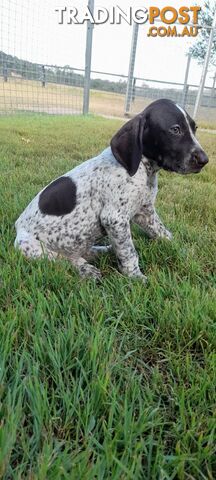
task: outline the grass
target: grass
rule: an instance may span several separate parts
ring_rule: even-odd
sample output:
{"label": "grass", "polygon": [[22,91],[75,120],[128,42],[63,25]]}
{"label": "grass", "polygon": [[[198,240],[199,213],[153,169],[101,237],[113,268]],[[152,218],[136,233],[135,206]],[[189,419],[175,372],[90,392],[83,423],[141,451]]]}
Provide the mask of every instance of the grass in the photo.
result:
{"label": "grass", "polygon": [[216,402],[216,362],[215,347],[216,293],[215,268],[216,246],[215,230],[216,210],[215,184],[216,180],[216,136],[201,131],[199,137],[210,157],[210,163],[200,175],[184,177],[161,172],[157,208],[165,223],[174,233],[173,242],[147,240],[137,228],[133,227],[133,236],[139,255],[141,268],[148,276],[148,285],[125,278],[118,273],[114,256],[105,254],[98,262],[104,275],[102,283],[96,284],[90,280],[81,281],[71,266],[65,260],[50,264],[47,260],[27,261],[14,249],[13,242],[15,237],[14,222],[31,198],[50,180],[106,147],[112,134],[120,125],[120,121],[97,118],[32,116],[0,119],[0,213],[1,217],[0,274],[0,477],[5,479],[52,480],[108,480],[175,480],[216,479]]}

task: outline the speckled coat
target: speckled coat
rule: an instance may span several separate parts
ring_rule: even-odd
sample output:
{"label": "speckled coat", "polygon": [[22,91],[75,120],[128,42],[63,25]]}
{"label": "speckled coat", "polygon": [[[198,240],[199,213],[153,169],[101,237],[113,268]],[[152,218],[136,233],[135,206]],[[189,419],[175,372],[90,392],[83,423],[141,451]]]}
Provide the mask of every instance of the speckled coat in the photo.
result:
{"label": "speckled coat", "polygon": [[107,233],[116,251],[120,269],[129,275],[142,275],[138,266],[138,258],[132,241],[129,222],[134,221],[142,226],[151,237],[159,235],[170,239],[171,235],[162,225],[158,219],[154,210],[154,203],[157,192],[157,176],[147,159],[143,158],[135,175],[131,177],[123,167],[118,163],[109,147],[98,156],[83,163],[64,175],[70,178],[76,186],[76,204],[70,214],[58,216],[44,214],[40,211],[39,203],[40,192],[27,207],[16,222],[17,235],[15,245],[19,247],[27,257],[37,258],[46,253],[51,259],[59,254],[68,258],[79,270],[81,275],[90,274],[98,276],[99,272],[95,267],[87,263],[87,259],[97,252],[96,242]]}
{"label": "speckled coat", "polygon": [[[149,237],[171,239],[171,234],[164,226],[156,213],[154,205],[157,193],[157,173],[160,168],[184,173],[199,172],[208,159],[195,138],[191,118],[191,126],[185,114],[171,101],[162,101],[152,103],[154,109],[150,108],[151,126],[155,120],[155,128],[162,123],[164,129],[165,117],[168,124],[167,129],[176,137],[178,128],[184,131],[184,142],[179,142],[167,134],[168,147],[159,143],[159,134],[152,135],[152,128],[148,127],[149,117],[149,108],[122,127],[113,138],[110,146],[97,156],[81,164],[50,184],[35,197],[16,221],[17,236],[14,244],[29,258],[38,258],[45,255],[52,259],[62,256],[70,260],[82,276],[92,276],[99,279],[101,272],[88,261],[100,251],[107,251],[112,247],[116,255],[120,271],[129,276],[146,278],[140,271],[138,257],[132,240],[130,226],[131,222],[137,223]],[[106,234],[110,239],[111,247],[102,247],[94,245]],[[161,107],[164,115],[161,121]]]}

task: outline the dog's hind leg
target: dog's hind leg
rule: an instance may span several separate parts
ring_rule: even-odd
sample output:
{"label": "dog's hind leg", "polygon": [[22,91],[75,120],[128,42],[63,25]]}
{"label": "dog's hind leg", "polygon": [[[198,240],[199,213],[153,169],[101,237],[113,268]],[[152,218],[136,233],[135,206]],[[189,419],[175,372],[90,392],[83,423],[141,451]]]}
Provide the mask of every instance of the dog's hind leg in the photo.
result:
{"label": "dog's hind leg", "polygon": [[[51,260],[55,260],[56,258],[60,256],[59,254],[48,249],[43,243],[38,240],[31,234],[25,230],[20,230],[17,234],[14,245],[22,252],[25,257],[35,259],[46,257]],[[76,256],[61,255],[61,259],[62,258],[65,258],[70,261],[73,266],[77,269],[81,277],[91,277],[96,279],[100,279],[102,275],[99,269],[90,264],[82,257]]]}
{"label": "dog's hind leg", "polygon": [[51,260],[54,260],[58,255],[57,253],[50,250],[41,242],[30,233],[23,229],[17,232],[17,236],[15,240],[14,246],[20,250],[23,254],[24,256],[28,258],[37,259],[41,257],[47,257]]}

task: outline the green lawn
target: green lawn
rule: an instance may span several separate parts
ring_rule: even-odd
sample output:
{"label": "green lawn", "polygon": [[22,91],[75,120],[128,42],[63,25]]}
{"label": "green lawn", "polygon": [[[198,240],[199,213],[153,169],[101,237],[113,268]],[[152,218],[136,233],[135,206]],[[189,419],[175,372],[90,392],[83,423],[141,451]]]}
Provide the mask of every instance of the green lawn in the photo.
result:
{"label": "green lawn", "polygon": [[139,255],[141,268],[149,276],[147,287],[139,280],[130,280],[117,273],[115,257],[111,254],[103,256],[98,262],[104,275],[102,283],[96,284],[91,280],[81,280],[67,261],[27,261],[13,247],[15,235],[14,222],[35,194],[50,181],[82,161],[96,154],[108,145],[110,137],[120,125],[121,121],[96,118],[31,116],[0,119],[0,213],[1,217],[0,272],[0,479],[55,480],[67,479],[74,480],[155,480],[176,479],[199,480],[216,478],[216,357],[215,353],[216,287],[215,265],[216,251],[216,135],[202,132],[198,135],[210,158],[210,163],[201,174],[185,177],[164,172],[160,174],[157,208],[164,222],[174,234],[174,242],[150,241],[137,228],[133,228],[133,235]]}

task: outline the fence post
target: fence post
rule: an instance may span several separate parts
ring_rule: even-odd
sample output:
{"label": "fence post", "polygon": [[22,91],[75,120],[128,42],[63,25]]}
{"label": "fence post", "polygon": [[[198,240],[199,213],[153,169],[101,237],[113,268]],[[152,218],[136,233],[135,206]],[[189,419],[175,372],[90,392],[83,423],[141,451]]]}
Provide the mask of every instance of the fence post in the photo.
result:
{"label": "fence post", "polygon": [[[93,29],[93,25],[89,19],[87,22],[86,50],[85,55],[85,76],[84,81],[83,102],[83,114],[88,114],[89,112],[89,108],[90,86],[91,67],[92,49]],[[94,0],[88,0],[88,6],[89,10],[93,16],[94,10]]]}
{"label": "fence post", "polygon": [[188,80],[190,66],[191,60],[191,55],[188,55],[187,64],[185,74],[184,84],[182,96],[182,107],[185,108],[186,106],[188,90],[189,89]]}
{"label": "fence post", "polygon": [[216,77],[216,71],[213,78],[213,84],[211,90],[211,99],[212,101],[215,95],[215,91]]}
{"label": "fence post", "polygon": [[7,65],[5,64],[3,64],[3,72],[4,82],[7,82],[8,80],[8,72]]}
{"label": "fence post", "polygon": [[42,87],[45,87],[46,81],[46,76],[45,67],[46,66],[42,65]]}
{"label": "fence post", "polygon": [[138,79],[134,78],[133,80],[132,95],[132,102],[134,102],[136,97],[136,80]]}
{"label": "fence post", "polygon": [[195,104],[194,110],[193,117],[196,118],[197,114],[200,104],[205,84],[206,76],[208,69],[211,51],[216,25],[216,11],[215,9],[214,17],[212,23],[211,31],[210,33],[208,45],[204,62],[201,79]]}
{"label": "fence post", "polygon": [[132,38],[131,49],[129,67],[128,77],[126,94],[125,103],[125,116],[126,114],[127,116],[130,111],[131,102],[133,93],[133,79],[136,56],[137,42],[138,39],[139,25],[138,23],[134,23],[133,28]]}

